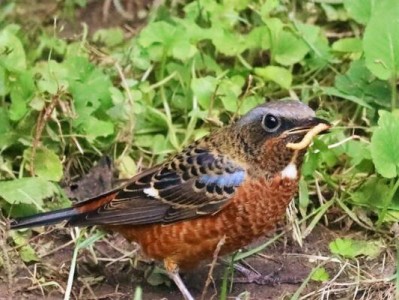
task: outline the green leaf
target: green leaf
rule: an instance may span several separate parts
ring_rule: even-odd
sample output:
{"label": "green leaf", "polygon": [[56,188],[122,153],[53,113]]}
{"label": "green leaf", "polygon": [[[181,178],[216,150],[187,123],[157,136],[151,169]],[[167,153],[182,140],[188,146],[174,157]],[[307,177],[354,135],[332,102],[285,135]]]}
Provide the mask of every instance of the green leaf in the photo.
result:
{"label": "green leaf", "polygon": [[17,37],[9,30],[5,29],[0,32],[0,64],[6,69],[11,72],[21,72],[26,70],[26,58],[24,49],[22,44],[18,37]]}
{"label": "green leaf", "polygon": [[398,112],[392,113],[383,110],[379,111],[380,118],[378,122],[378,127],[374,131],[371,140],[371,155],[377,171],[381,175],[386,178],[392,178],[399,175],[399,140],[398,136],[399,130],[399,116]]}
{"label": "green leaf", "polygon": [[49,61],[37,63],[33,71],[37,74],[38,79],[37,80],[37,84],[39,91],[43,92],[47,92],[54,95],[60,90],[64,90],[68,88],[69,84],[68,83],[68,77],[74,73],[69,73],[65,65],[57,62],[53,60],[49,60]]}
{"label": "green leaf", "polygon": [[211,39],[212,37],[212,42],[215,46],[218,51],[227,56],[235,56],[241,54],[245,50],[246,46],[246,38],[239,34],[235,32],[230,31],[219,28],[212,28],[210,32],[212,34]]}
{"label": "green leaf", "polygon": [[292,81],[292,76],[291,72],[284,68],[276,66],[268,66],[264,68],[255,68],[255,74],[262,77],[264,79],[268,81],[272,81],[276,83],[282,87],[286,89],[289,89],[291,85]]}
{"label": "green leaf", "polygon": [[332,48],[334,51],[341,52],[352,52],[350,53],[357,52],[362,52],[362,41],[358,38],[343,38],[333,43]]}
{"label": "green leaf", "polygon": [[348,258],[355,258],[358,256],[365,256],[371,259],[378,256],[382,250],[382,243],[379,241],[373,241],[357,240],[349,238],[338,238],[330,243],[329,246],[331,253],[339,255]]}
{"label": "green leaf", "polygon": [[370,18],[372,10],[375,4],[375,2],[382,1],[380,0],[344,0],[344,6],[348,13],[351,18],[352,18],[359,23],[363,24],[367,24]]}
{"label": "green leaf", "polygon": [[294,32],[282,29],[285,27],[279,19],[269,19],[266,23],[270,31],[271,45],[271,53],[274,60],[280,64],[287,66],[292,65],[302,60],[304,57],[310,50],[308,43],[313,44],[318,36],[319,28],[315,26],[304,24],[298,22],[297,27],[299,32]]}
{"label": "green leaf", "polygon": [[270,32],[268,27],[266,26],[260,26],[252,29],[250,33],[246,36],[245,41],[246,45],[245,48],[251,49],[255,49],[259,48],[263,50],[266,50],[270,48]]}
{"label": "green leaf", "polygon": [[214,77],[210,76],[205,76],[207,77],[199,78],[194,78],[191,82],[191,88],[195,97],[197,97],[198,101],[202,108],[207,109],[209,108],[212,97],[215,92],[218,80]]}
{"label": "green leaf", "polygon": [[25,236],[17,231],[11,231],[11,236],[15,244],[18,248],[18,251],[22,260],[25,262],[39,261],[39,259],[34,249],[29,245],[28,240]]}
{"label": "green leaf", "polygon": [[221,100],[225,109],[231,112],[236,112],[238,109],[238,97],[242,92],[242,88],[245,83],[245,79],[240,76],[235,76],[231,78],[232,79],[227,78],[221,81],[218,90],[217,88],[217,93]]}
{"label": "green leaf", "polygon": [[[369,103],[373,102],[386,107],[390,107],[391,95],[391,90],[389,85],[386,81],[382,81],[376,78],[367,68],[363,59],[361,60],[353,61],[350,66],[349,70],[343,75],[336,76],[335,81],[335,87],[341,92],[345,94],[349,97],[355,97],[362,101]],[[364,105],[363,104],[358,101],[358,104]]]}
{"label": "green leaf", "polygon": [[383,1],[377,1],[370,20],[366,27],[364,35],[363,44],[367,66],[371,72],[379,78],[385,80],[393,78],[397,78],[399,70],[399,1],[395,0],[385,0]]}
{"label": "green leaf", "polygon": [[24,71],[16,75],[14,79],[15,80],[10,89],[11,105],[9,111],[9,116],[12,121],[17,121],[23,118],[28,111],[28,103],[32,98],[34,94],[35,88],[34,83],[32,79],[33,75],[30,71]]}
{"label": "green leaf", "polygon": [[96,42],[101,42],[105,44],[105,45],[109,47],[113,47],[117,45],[122,43],[124,39],[124,33],[122,29],[118,27],[114,27],[116,28],[101,29],[97,30],[93,35],[93,40]]}
{"label": "green leaf", "polygon": [[197,48],[190,43],[190,42],[185,39],[178,39],[174,44],[171,51],[173,57],[180,60],[184,61],[194,56],[197,52]]}
{"label": "green leaf", "polygon": [[384,209],[386,204],[388,205],[388,208],[399,208],[391,205],[393,203],[386,203],[386,198],[392,188],[387,184],[387,180],[379,177],[375,177],[368,180],[357,190],[351,194],[351,200],[357,205],[362,206],[366,206],[370,208],[374,208]]}
{"label": "green leaf", "polygon": [[100,120],[95,117],[91,116],[86,118],[86,120],[82,123],[81,130],[86,134],[86,138],[91,142],[98,137],[106,137],[114,133],[114,125],[112,122]]}
{"label": "green leaf", "polygon": [[336,88],[332,87],[325,87],[327,88],[322,88],[322,90],[325,94],[336,97],[345,99],[357,104],[366,108],[372,109],[373,107],[367,103],[364,99],[361,98],[350,94],[344,93],[340,91]]}
{"label": "green leaf", "polygon": [[315,281],[324,282],[328,281],[330,278],[329,274],[328,273],[325,268],[321,267],[319,267],[314,270],[312,274],[311,279]]}
{"label": "green leaf", "polygon": [[[94,129],[97,118],[91,115],[100,111],[104,116],[108,109],[112,107],[111,91],[112,83],[109,76],[108,76],[99,68],[90,63],[87,58],[75,56],[68,59],[64,63],[67,68],[70,75],[68,78],[69,88],[74,100],[73,103],[78,116],[73,122],[74,126],[79,128],[85,133],[94,138],[98,136],[105,136],[111,133],[110,126],[102,121],[99,122],[99,127],[104,127],[105,131],[103,135],[95,127]],[[85,128],[87,126],[90,128]]]}
{"label": "green leaf", "polygon": [[43,210],[42,206],[43,204],[43,199],[51,197],[58,193],[58,188],[52,183],[42,178],[36,177],[28,177],[7,181],[0,181],[0,197],[12,205],[23,204],[33,205],[39,210]]}
{"label": "green leaf", "polygon": [[[53,151],[46,148],[42,147],[37,149],[35,155],[33,163],[34,165],[36,175],[44,179],[51,181],[60,181],[63,175],[63,169],[62,164],[57,154]],[[28,149],[24,151],[24,156],[27,161],[31,161],[32,149]]]}

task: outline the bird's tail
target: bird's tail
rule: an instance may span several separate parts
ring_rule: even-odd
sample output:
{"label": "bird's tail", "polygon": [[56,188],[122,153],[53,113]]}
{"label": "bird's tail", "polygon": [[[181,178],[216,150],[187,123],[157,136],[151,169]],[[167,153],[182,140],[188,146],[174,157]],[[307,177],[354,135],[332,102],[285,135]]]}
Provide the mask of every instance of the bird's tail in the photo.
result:
{"label": "bird's tail", "polygon": [[69,208],[62,209],[54,211],[42,213],[31,216],[21,218],[11,221],[10,228],[13,229],[18,229],[38,226],[54,224],[60,222],[64,220],[68,220],[75,216],[79,215],[80,213],[75,207],[71,207]]}

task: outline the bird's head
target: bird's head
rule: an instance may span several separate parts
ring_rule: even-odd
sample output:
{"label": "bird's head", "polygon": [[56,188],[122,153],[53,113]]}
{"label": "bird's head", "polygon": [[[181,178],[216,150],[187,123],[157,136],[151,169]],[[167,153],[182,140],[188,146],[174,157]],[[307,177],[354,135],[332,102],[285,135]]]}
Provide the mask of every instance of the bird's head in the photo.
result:
{"label": "bird's head", "polygon": [[315,112],[308,106],[300,101],[290,100],[280,100],[282,101],[269,102],[258,106],[250,111],[233,125],[233,130],[236,134],[238,143],[242,153],[244,153],[247,161],[253,165],[254,170],[260,170],[269,177],[281,172],[289,177],[293,177],[297,176],[297,171],[302,163],[304,155],[313,138],[317,135],[326,131],[332,126],[326,121],[316,117]]}

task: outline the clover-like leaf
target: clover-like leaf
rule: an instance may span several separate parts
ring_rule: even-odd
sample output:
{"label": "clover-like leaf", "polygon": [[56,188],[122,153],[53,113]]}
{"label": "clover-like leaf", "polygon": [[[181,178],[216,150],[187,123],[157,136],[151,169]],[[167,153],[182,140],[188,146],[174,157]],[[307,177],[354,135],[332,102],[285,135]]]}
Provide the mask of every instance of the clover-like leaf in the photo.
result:
{"label": "clover-like leaf", "polygon": [[0,181],[0,197],[10,204],[14,205],[19,204],[23,204],[34,205],[37,209],[42,210],[43,200],[44,198],[48,198],[54,195],[59,191],[57,187],[52,183],[42,178],[36,177],[28,177],[7,181]]}
{"label": "clover-like leaf", "polygon": [[330,243],[329,246],[331,253],[339,255],[348,258],[355,258],[358,256],[365,256],[369,258],[373,258],[377,257],[382,250],[382,244],[379,240],[371,241],[361,240],[357,240],[349,238],[338,238]]}
{"label": "clover-like leaf", "polygon": [[365,30],[363,42],[363,46],[366,60],[366,64],[370,71],[380,79],[387,80],[398,76],[399,72],[399,1],[395,0],[385,0],[383,1],[377,1],[370,20]]}
{"label": "clover-like leaf", "polygon": [[348,12],[349,16],[359,23],[363,24],[367,24],[370,18],[372,10],[373,7],[378,0],[344,0],[344,6],[345,8]]}
{"label": "clover-like leaf", "polygon": [[[33,158],[33,163],[36,175],[47,180],[54,181],[58,181],[62,179],[63,173],[63,169],[61,161],[58,156],[53,150],[43,147],[37,149],[35,154]],[[28,149],[24,151],[24,156],[27,161],[30,161],[32,158],[32,149]]]}
{"label": "clover-like leaf", "polygon": [[292,76],[291,72],[284,68],[276,66],[268,66],[264,68],[255,68],[255,73],[260,76],[264,79],[268,81],[272,81],[276,83],[282,87],[286,89],[290,88],[292,81]]}
{"label": "clover-like leaf", "polygon": [[378,126],[373,133],[371,140],[371,156],[378,173],[387,178],[392,178],[399,175],[399,140],[398,136],[399,130],[399,113],[391,113],[383,110],[379,111],[380,118],[378,122]]}

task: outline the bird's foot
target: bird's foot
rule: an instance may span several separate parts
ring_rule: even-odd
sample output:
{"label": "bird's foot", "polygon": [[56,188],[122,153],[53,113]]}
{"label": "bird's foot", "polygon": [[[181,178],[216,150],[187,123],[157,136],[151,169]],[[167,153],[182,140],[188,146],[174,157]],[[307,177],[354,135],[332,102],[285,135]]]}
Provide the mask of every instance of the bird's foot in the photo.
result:
{"label": "bird's foot", "polygon": [[240,272],[242,276],[234,278],[233,283],[253,283],[261,285],[268,285],[273,286],[281,284],[297,284],[303,282],[303,278],[293,275],[285,275],[283,276],[279,274],[282,268],[281,267],[274,271],[268,274],[264,275],[255,270],[247,268],[242,265],[236,264],[235,269]]}

